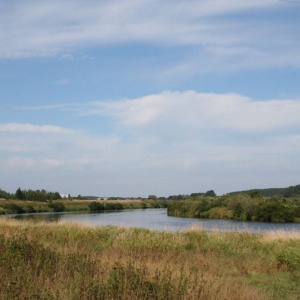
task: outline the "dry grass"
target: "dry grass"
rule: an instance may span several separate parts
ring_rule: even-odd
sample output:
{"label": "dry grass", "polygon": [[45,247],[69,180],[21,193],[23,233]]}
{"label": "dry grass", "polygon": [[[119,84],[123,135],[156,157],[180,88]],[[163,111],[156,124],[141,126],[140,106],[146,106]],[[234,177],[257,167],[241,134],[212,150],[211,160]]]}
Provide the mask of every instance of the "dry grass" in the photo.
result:
{"label": "dry grass", "polygon": [[2,264],[0,272],[0,299],[137,299],[297,299],[299,294],[300,240],[292,235],[288,238],[278,238],[283,233],[278,233],[276,238],[269,238],[266,234],[254,235],[247,233],[208,233],[194,228],[183,233],[169,232],[156,232],[144,229],[115,227],[90,228],[75,224],[41,223],[26,221],[19,221],[2,218],[0,222],[0,260]]}
{"label": "dry grass", "polygon": [[[98,200],[96,201],[103,202],[117,203],[121,203],[132,204],[145,202],[145,200],[144,200],[140,199],[118,199],[116,200]],[[150,200],[146,200],[147,202],[148,201]]]}
{"label": "dry grass", "polygon": [[263,238],[265,241],[284,240],[300,240],[300,230],[295,229],[295,230],[288,231],[280,230],[271,231],[263,234]]}

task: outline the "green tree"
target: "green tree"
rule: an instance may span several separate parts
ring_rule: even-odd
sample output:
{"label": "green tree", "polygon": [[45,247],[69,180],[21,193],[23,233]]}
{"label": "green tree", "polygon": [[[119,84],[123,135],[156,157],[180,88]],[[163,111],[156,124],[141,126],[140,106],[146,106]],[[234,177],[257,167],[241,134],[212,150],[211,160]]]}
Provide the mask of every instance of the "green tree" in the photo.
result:
{"label": "green tree", "polygon": [[207,191],[204,195],[205,196],[216,197],[217,196],[215,192],[213,191],[215,190],[211,190]]}
{"label": "green tree", "polygon": [[34,192],[34,195],[32,200],[35,201],[45,202],[46,200],[46,191],[44,190],[38,190]]}
{"label": "green tree", "polygon": [[1,189],[0,190],[0,198],[9,199],[13,196],[9,193]]}
{"label": "green tree", "polygon": [[260,191],[254,190],[249,193],[249,194],[251,198],[261,198],[262,197],[260,193],[258,192]]}
{"label": "green tree", "polygon": [[20,187],[16,190],[16,194],[15,194],[17,199],[24,200],[25,198],[25,194],[24,193],[20,188]]}

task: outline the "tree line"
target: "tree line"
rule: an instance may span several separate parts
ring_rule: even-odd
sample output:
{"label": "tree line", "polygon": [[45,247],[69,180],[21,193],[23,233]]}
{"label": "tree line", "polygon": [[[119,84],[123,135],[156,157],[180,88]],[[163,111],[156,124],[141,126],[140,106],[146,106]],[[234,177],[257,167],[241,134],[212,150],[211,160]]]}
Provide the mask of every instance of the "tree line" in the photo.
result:
{"label": "tree line", "polygon": [[294,185],[296,186],[292,186],[281,188],[277,188],[257,189],[253,189],[241,191],[239,191],[228,193],[232,195],[234,194],[247,193],[249,193],[248,194],[256,191],[257,192],[261,195],[266,197],[279,196],[287,198],[300,196],[300,185]]}
{"label": "tree line", "polygon": [[32,189],[27,190],[23,190],[20,188],[18,188],[15,193],[9,193],[1,189],[0,190],[0,198],[9,199],[15,199],[27,201],[38,201],[57,200],[62,198],[58,192],[52,192],[44,190],[45,189],[39,190],[30,190]]}

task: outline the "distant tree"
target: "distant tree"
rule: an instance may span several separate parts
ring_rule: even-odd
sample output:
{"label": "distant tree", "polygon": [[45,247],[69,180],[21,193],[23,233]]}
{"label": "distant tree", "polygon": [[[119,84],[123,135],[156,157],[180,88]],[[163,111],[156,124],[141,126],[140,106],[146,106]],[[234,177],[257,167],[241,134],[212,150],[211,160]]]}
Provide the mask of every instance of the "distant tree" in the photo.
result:
{"label": "distant tree", "polygon": [[254,190],[250,192],[249,191],[249,195],[252,197],[250,198],[261,198],[262,197],[258,190]]}
{"label": "distant tree", "polygon": [[214,190],[210,190],[208,191],[203,195],[205,196],[216,197],[216,192],[215,194]]}
{"label": "distant tree", "polygon": [[15,194],[17,199],[24,200],[25,198],[25,194],[24,193],[20,188],[20,187],[16,190],[16,194]]}
{"label": "distant tree", "polygon": [[168,200],[181,200],[185,198],[186,198],[188,197],[180,194],[178,195],[170,195],[168,198]]}
{"label": "distant tree", "polygon": [[13,196],[9,193],[1,189],[0,190],[0,198],[9,199]]}
{"label": "distant tree", "polygon": [[148,198],[150,200],[156,200],[157,198],[157,196],[155,195],[149,195]]}
{"label": "distant tree", "polygon": [[30,189],[26,191],[26,200],[33,201],[34,200],[35,192],[35,191]]}
{"label": "distant tree", "polygon": [[293,195],[292,188],[287,188],[283,195],[284,197],[288,198],[292,196]]}
{"label": "distant tree", "polygon": [[61,199],[61,197],[59,193],[57,192],[46,192],[46,200],[56,200]]}
{"label": "distant tree", "polygon": [[54,192],[54,199],[61,199],[61,196],[59,192]]}
{"label": "distant tree", "polygon": [[192,193],[191,192],[190,197],[195,198],[201,196],[205,195],[203,194],[205,193]]}
{"label": "distant tree", "polygon": [[38,201],[45,202],[46,200],[46,191],[44,190],[39,190],[35,191],[35,192],[33,196],[33,200],[32,198],[33,201]]}

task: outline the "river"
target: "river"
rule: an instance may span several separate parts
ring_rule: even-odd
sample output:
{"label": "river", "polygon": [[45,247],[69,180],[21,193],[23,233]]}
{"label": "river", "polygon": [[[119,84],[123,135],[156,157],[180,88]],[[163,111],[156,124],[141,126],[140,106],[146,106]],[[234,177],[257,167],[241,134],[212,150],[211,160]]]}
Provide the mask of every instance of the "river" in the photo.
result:
{"label": "river", "polygon": [[131,209],[133,210],[110,211],[95,213],[38,213],[30,214],[12,215],[11,217],[18,219],[27,219],[47,221],[67,223],[76,223],[94,227],[108,225],[128,227],[137,227],[146,228],[151,230],[168,231],[181,231],[193,228],[194,229],[200,229],[206,231],[239,232],[247,232],[258,233],[268,231],[273,231],[277,230],[290,231],[295,230],[300,232],[300,223],[275,223],[253,222],[247,222],[227,220],[200,219],[196,218],[183,218],[167,216],[167,212],[166,209]]}

